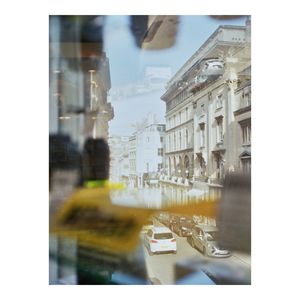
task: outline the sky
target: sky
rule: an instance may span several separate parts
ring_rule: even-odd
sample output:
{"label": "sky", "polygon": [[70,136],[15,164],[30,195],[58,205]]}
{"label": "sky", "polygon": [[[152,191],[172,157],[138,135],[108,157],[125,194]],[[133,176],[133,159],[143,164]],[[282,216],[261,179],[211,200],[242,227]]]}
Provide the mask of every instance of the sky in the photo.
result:
{"label": "sky", "polygon": [[[206,16],[185,15],[180,17],[175,46],[168,49],[158,50],[142,50],[135,46],[134,40],[130,30],[129,16],[119,16],[107,16],[105,21],[104,38],[104,48],[110,62],[111,90],[130,84],[134,84],[142,80],[145,67],[150,66],[167,66],[171,68],[171,74],[174,75],[220,25],[245,25],[246,17],[227,20],[219,20]],[[132,124],[144,118],[150,112],[158,115],[162,122],[164,121],[165,105],[160,96],[164,93],[163,89],[152,94],[138,95],[130,97],[124,97],[115,101],[111,100],[115,113],[115,118],[109,123],[110,129],[110,135],[131,135],[133,132]]]}

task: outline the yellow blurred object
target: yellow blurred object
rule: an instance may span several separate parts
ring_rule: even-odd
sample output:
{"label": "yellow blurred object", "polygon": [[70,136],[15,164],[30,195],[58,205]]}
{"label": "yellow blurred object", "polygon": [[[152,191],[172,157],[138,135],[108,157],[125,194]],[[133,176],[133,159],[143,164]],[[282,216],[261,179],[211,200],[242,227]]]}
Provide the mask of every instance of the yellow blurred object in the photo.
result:
{"label": "yellow blurred object", "polygon": [[105,183],[105,187],[116,190],[122,190],[126,188],[126,185],[124,183],[118,182],[114,182],[106,181]]}
{"label": "yellow blurred object", "polygon": [[51,232],[62,236],[76,238],[79,244],[93,248],[99,248],[113,252],[128,252],[133,250],[137,245],[139,241],[140,232],[143,225],[150,216],[160,211],[164,211],[172,213],[188,215],[200,214],[207,217],[215,218],[217,207],[217,201],[213,200],[209,201],[203,201],[186,205],[178,205],[157,209],[140,208],[117,205],[112,204],[110,198],[110,191],[113,189],[106,187],[98,188],[86,188],[80,189],[74,192],[54,218],[54,222],[50,229]]}

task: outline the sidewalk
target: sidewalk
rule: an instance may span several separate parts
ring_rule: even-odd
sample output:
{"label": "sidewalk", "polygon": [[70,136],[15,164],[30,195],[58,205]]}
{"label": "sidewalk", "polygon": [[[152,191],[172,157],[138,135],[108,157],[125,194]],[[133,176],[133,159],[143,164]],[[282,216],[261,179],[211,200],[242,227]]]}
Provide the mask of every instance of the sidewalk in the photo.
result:
{"label": "sidewalk", "polygon": [[250,267],[251,267],[251,254],[249,254],[247,253],[234,251],[233,253],[232,251],[232,255],[241,261],[246,264]]}

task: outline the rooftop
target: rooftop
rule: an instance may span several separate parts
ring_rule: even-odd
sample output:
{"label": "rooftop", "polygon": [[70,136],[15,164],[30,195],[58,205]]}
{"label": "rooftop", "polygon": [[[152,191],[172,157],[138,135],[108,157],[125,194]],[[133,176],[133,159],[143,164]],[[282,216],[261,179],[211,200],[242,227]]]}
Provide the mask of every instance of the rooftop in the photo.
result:
{"label": "rooftop", "polygon": [[[227,25],[223,25],[218,27],[213,33],[201,46],[186,62],[176,73],[170,80],[167,85],[167,89],[176,81],[181,79],[181,78],[193,65],[197,64],[198,60],[206,58],[205,56],[212,50],[217,43],[222,44],[233,44],[231,45],[238,44],[236,45],[243,43],[245,38],[243,33],[245,32],[246,26]],[[242,36],[233,36],[238,32],[242,32]],[[222,34],[225,32],[232,32],[231,35]]]}
{"label": "rooftop", "polygon": [[171,230],[165,227],[153,227],[153,232],[156,233],[167,233],[171,232]]}

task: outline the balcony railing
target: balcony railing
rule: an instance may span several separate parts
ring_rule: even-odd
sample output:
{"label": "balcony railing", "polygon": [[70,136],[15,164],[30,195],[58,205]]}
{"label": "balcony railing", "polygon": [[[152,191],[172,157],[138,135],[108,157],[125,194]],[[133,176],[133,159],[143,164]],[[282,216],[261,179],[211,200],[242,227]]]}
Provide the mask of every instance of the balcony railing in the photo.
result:
{"label": "balcony railing", "polygon": [[223,179],[219,178],[210,178],[208,181],[208,183],[212,184],[223,185]]}
{"label": "balcony railing", "polygon": [[206,176],[194,176],[194,181],[203,182],[208,182],[208,177]]}

